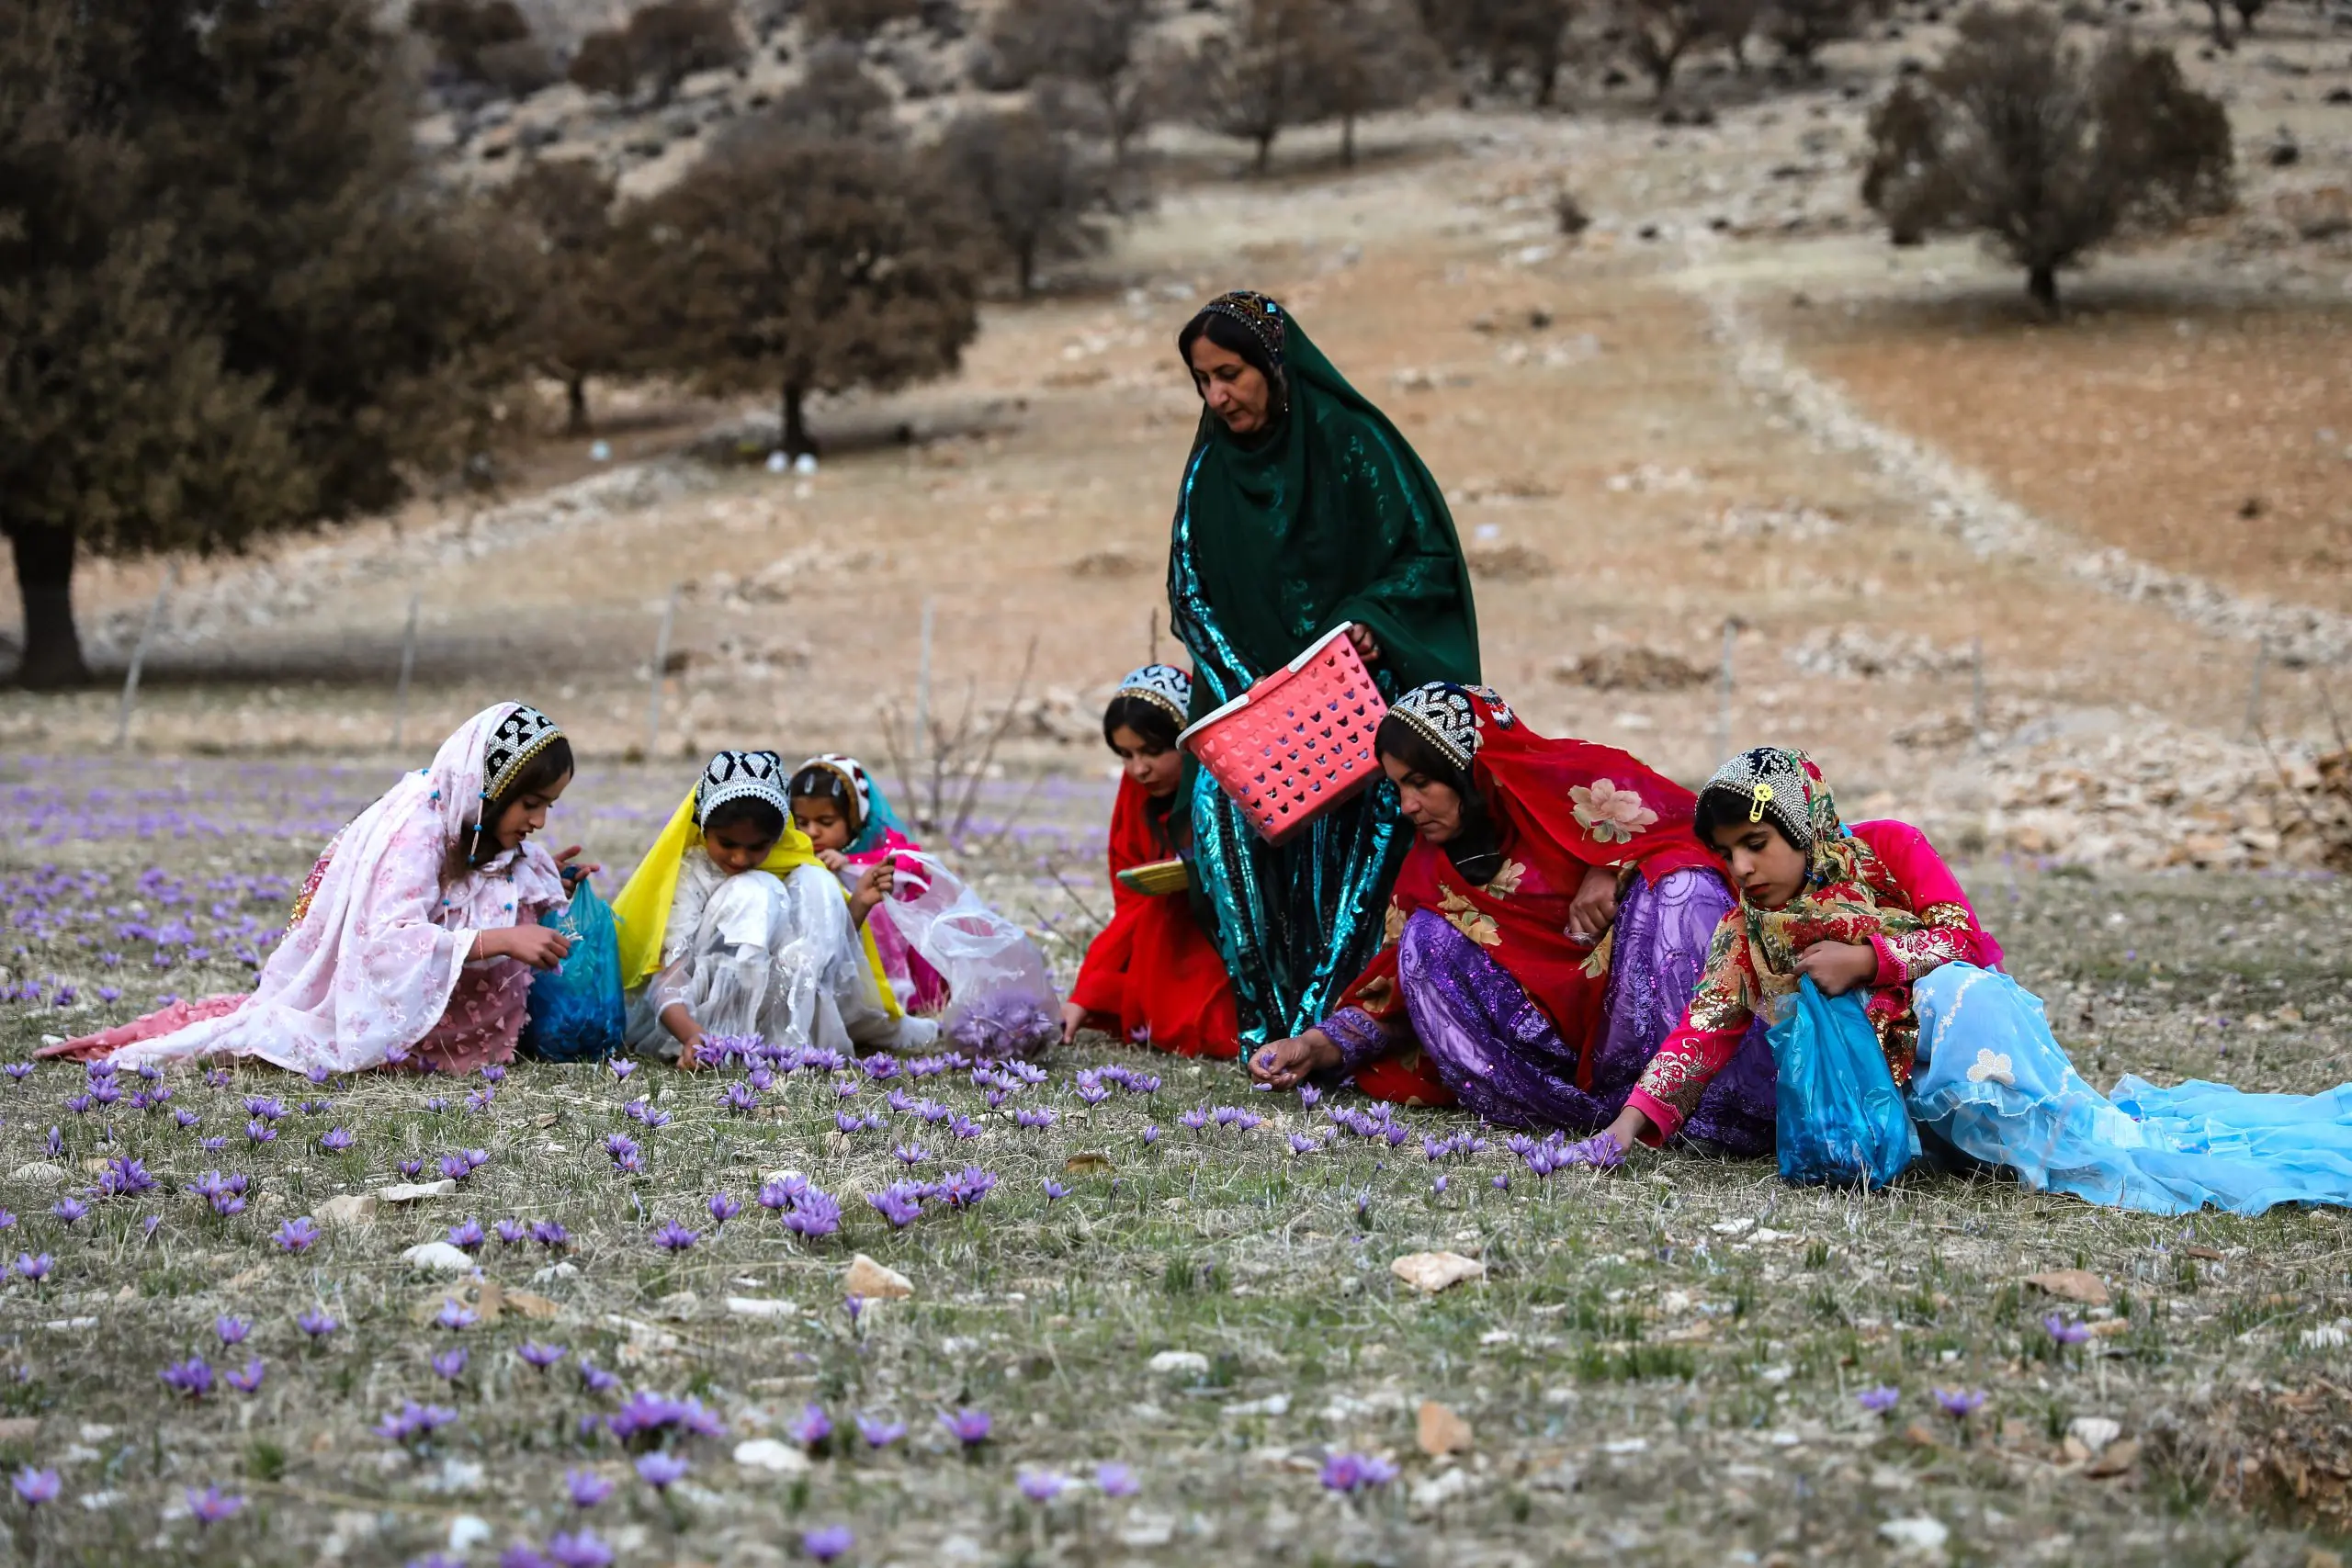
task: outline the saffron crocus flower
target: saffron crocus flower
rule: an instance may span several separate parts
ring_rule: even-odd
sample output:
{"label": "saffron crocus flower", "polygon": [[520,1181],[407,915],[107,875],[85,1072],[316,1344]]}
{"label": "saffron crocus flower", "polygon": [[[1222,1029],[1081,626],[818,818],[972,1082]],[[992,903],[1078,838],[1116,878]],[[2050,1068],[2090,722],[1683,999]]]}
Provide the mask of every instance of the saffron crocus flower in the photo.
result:
{"label": "saffron crocus flower", "polygon": [[354,1146],[356,1139],[348,1130],[338,1126],[331,1128],[319,1138],[319,1145],[325,1153],[340,1155],[346,1152]]}
{"label": "saffron crocus flower", "polygon": [[1156,1124],[1148,1124],[1141,1131],[1141,1139],[1148,1145],[1156,1145],[1161,1134],[1159,1127]]}
{"label": "saffron crocus flower", "polygon": [[200,1493],[193,1488],[186,1489],[184,1495],[189,1513],[200,1526],[207,1527],[228,1520],[243,1508],[246,1500],[243,1496],[222,1493],[218,1486],[209,1484]]}
{"label": "saffron crocus flower", "polygon": [[444,1352],[436,1353],[431,1357],[431,1366],[435,1374],[447,1382],[455,1383],[462,1374],[469,1360],[469,1351],[460,1345]]}
{"label": "saffron crocus flower", "polygon": [[2084,1343],[2093,1336],[2089,1325],[2053,1313],[2043,1316],[2043,1325],[2051,1339],[2062,1347],[2075,1346]]}
{"label": "saffron crocus flower", "polygon": [[560,1223],[550,1221],[534,1222],[531,1227],[531,1239],[549,1250],[560,1250],[569,1244],[568,1231]]}
{"label": "saffron crocus flower", "polygon": [[1022,1495],[1032,1503],[1040,1506],[1049,1504],[1067,1485],[1065,1478],[1057,1473],[1046,1471],[1023,1470],[1019,1475],[1017,1485]]}
{"label": "saffron crocus flower", "polygon": [[51,1213],[58,1219],[70,1227],[87,1216],[89,1210],[87,1205],[74,1198],[69,1196],[52,1205]]}
{"label": "saffron crocus flower", "polygon": [[184,1130],[198,1125],[202,1120],[200,1114],[184,1108],[174,1111],[174,1119],[176,1125]]}
{"label": "saffron crocus flower", "polygon": [[250,1336],[251,1325],[244,1320],[226,1314],[216,1317],[215,1328],[217,1336],[225,1348],[241,1344]]}
{"label": "saffron crocus flower", "polygon": [[1892,1410],[1899,1401],[1901,1392],[1893,1385],[1882,1385],[1860,1391],[1857,1395],[1857,1401],[1865,1410],[1874,1414],[1883,1415]]}
{"label": "saffron crocus flower", "polygon": [[214,1382],[212,1369],[202,1358],[192,1356],[183,1362],[170,1364],[158,1375],[168,1386],[192,1399],[200,1399],[210,1393]]}
{"label": "saffron crocus flower", "polygon": [[608,1068],[617,1080],[626,1081],[636,1070],[636,1062],[623,1058],[613,1058],[608,1060]]}
{"label": "saffron crocus flower", "polygon": [[804,1533],[801,1543],[803,1552],[813,1561],[820,1564],[830,1564],[851,1551],[854,1545],[854,1535],[847,1526],[832,1525],[812,1529]]}
{"label": "saffron crocus flower", "polygon": [[119,1156],[110,1158],[98,1184],[99,1190],[107,1196],[132,1196],[151,1190],[157,1185],[155,1179],[145,1168],[141,1159]]}
{"label": "saffron crocus flower", "polygon": [[18,1083],[30,1075],[34,1069],[30,1064],[22,1062],[11,1062],[6,1066],[5,1071],[12,1082]]}
{"label": "saffron crocus flower", "polygon": [[266,1378],[266,1364],[260,1358],[252,1358],[242,1371],[230,1371],[223,1374],[224,1381],[239,1393],[248,1394],[256,1393]]}
{"label": "saffron crocus flower", "polygon": [[298,1254],[306,1251],[322,1238],[322,1234],[308,1216],[300,1216],[282,1223],[272,1238],[283,1252]]}
{"label": "saffron crocus flower", "polygon": [[1395,1479],[1398,1472],[1395,1464],[1378,1457],[1344,1452],[1331,1454],[1327,1460],[1320,1477],[1323,1486],[1335,1492],[1351,1493],[1384,1486]]}
{"label": "saffron crocus flower", "polygon": [[449,1228],[445,1236],[449,1245],[469,1254],[476,1253],[486,1243],[487,1235],[477,1218],[469,1217],[459,1224]]}
{"label": "saffron crocus flower", "polygon": [[791,1212],[783,1216],[782,1224],[785,1228],[807,1238],[812,1239],[832,1235],[839,1230],[842,1217],[839,1204],[831,1196],[811,1187],[799,1197]]}
{"label": "saffron crocus flower", "polygon": [[245,1130],[246,1134],[252,1143],[258,1145],[274,1142],[277,1135],[275,1128],[271,1123],[256,1119],[248,1121]]}
{"label": "saffron crocus flower", "polygon": [[544,1373],[563,1359],[567,1353],[566,1348],[535,1341],[526,1341],[517,1348],[517,1355],[529,1365]]}
{"label": "saffron crocus flower", "polygon": [[722,1228],[729,1220],[741,1213],[742,1205],[729,1193],[721,1191],[712,1195],[707,1204],[707,1209],[713,1220],[716,1226]]}
{"label": "saffron crocus flower", "polygon": [[940,1421],[968,1452],[989,1440],[992,1431],[992,1419],[987,1411],[963,1406],[952,1414],[943,1411],[940,1415]]}
{"label": "saffron crocus flower", "polygon": [[473,1168],[462,1155],[453,1154],[442,1157],[437,1167],[443,1178],[454,1181],[462,1181],[470,1177]]}
{"label": "saffron crocus flower", "polygon": [[1936,1402],[1945,1414],[1957,1421],[1963,1421],[1984,1404],[1988,1396],[1981,1391],[1970,1391],[1938,1389],[1932,1392]]}
{"label": "saffron crocus flower", "polygon": [[304,1311],[297,1319],[297,1326],[314,1341],[323,1339],[335,1332],[340,1325],[331,1315],[317,1307]]}
{"label": "saffron crocus flower", "polygon": [[436,1430],[456,1421],[457,1412],[449,1407],[419,1404],[408,1399],[400,1411],[385,1416],[374,1428],[378,1435],[390,1441],[405,1444],[428,1438]]}
{"label": "saffron crocus flower", "polygon": [[893,1150],[894,1156],[902,1164],[910,1167],[922,1163],[930,1157],[929,1152],[919,1144],[896,1145]]}
{"label": "saffron crocus flower", "polygon": [[397,1168],[406,1180],[414,1181],[424,1174],[424,1165],[421,1159],[409,1158],[399,1161]]}
{"label": "saffron crocus flower", "polygon": [[812,1403],[806,1405],[801,1414],[786,1425],[787,1435],[797,1444],[805,1448],[820,1447],[833,1433],[833,1425],[828,1415],[820,1405]]}
{"label": "saffron crocus flower", "polygon": [[908,1428],[904,1424],[882,1416],[860,1416],[856,1423],[860,1437],[870,1449],[880,1450],[891,1446],[905,1437]]}
{"label": "saffron crocus flower", "polygon": [[1128,1466],[1115,1461],[1105,1461],[1098,1466],[1095,1477],[1096,1485],[1105,1497],[1121,1498],[1135,1495],[1140,1489],[1139,1483]]}
{"label": "saffron crocus flower", "polygon": [[544,1553],[559,1568],[609,1568],[616,1559],[613,1551],[590,1531],[583,1530],[571,1534],[559,1533],[549,1539]]}
{"label": "saffron crocus flower", "polygon": [[617,1375],[599,1368],[582,1357],[577,1363],[583,1388],[591,1393],[604,1393],[617,1386],[620,1381]]}
{"label": "saffron crocus flower", "polygon": [[1050,1178],[1043,1179],[1041,1189],[1048,1202],[1056,1201],[1067,1196],[1069,1190],[1068,1187]]}
{"label": "saffron crocus flower", "polygon": [[1210,1112],[1203,1108],[1196,1108],[1181,1113],[1178,1119],[1181,1124],[1190,1130],[1198,1131],[1204,1129],[1210,1122]]}
{"label": "saffron crocus flower", "polygon": [[922,1209],[920,1198],[895,1187],[867,1196],[867,1202],[895,1228],[902,1228],[921,1216]]}
{"label": "saffron crocus flower", "polygon": [[530,1238],[530,1229],[520,1222],[507,1217],[497,1222],[493,1229],[502,1245],[509,1247],[518,1246]]}
{"label": "saffron crocus flower", "polygon": [[573,1508],[584,1511],[599,1505],[610,1495],[615,1487],[609,1480],[590,1471],[575,1469],[567,1472],[566,1483],[569,1500]]}
{"label": "saffron crocus flower", "polygon": [[674,1221],[667,1221],[655,1230],[651,1237],[652,1244],[658,1248],[674,1255],[691,1249],[701,1238],[700,1234]]}
{"label": "saffron crocus flower", "polygon": [[685,1460],[664,1452],[656,1451],[645,1454],[637,1461],[635,1468],[640,1479],[660,1491],[663,1491],[688,1473],[691,1467]]}
{"label": "saffron crocus flower", "polygon": [[20,1467],[12,1480],[16,1495],[32,1509],[56,1500],[61,1489],[61,1479],[58,1472],[37,1470],[28,1464]]}
{"label": "saffron crocus flower", "polygon": [[473,1326],[479,1320],[477,1314],[464,1306],[455,1298],[446,1298],[433,1321],[435,1325],[447,1331],[457,1332]]}

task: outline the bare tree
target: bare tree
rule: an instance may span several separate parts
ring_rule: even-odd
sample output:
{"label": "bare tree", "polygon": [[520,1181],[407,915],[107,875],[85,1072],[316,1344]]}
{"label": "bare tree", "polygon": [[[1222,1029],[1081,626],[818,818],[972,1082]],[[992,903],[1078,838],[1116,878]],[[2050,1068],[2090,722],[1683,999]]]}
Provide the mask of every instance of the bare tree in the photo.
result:
{"label": "bare tree", "polygon": [[697,72],[738,66],[748,57],[748,48],[739,29],[733,7],[723,0],[659,0],[633,14],[625,28],[594,32],[583,39],[569,70],[570,80],[586,89],[628,97],[650,77],[658,102],[666,103],[683,78]]}
{"label": "bare tree", "polygon": [[1317,118],[1339,118],[1342,128],[1342,163],[1354,165],[1356,122],[1366,115],[1408,106],[1419,100],[1437,77],[1443,61],[1413,7],[1402,0],[1320,0],[1320,12],[1309,32],[1312,53],[1307,66],[1314,96],[1312,112]]}
{"label": "bare tree", "polygon": [[2233,152],[2227,112],[2218,101],[2188,86],[2171,52],[2119,37],[2092,60],[2064,39],[2062,21],[2040,8],[2006,11],[1981,4],[1961,18],[1955,46],[1924,78],[1903,84],[1871,117],[1872,154],[1861,193],[1899,243],[1936,232],[1983,232],[2027,272],[2030,296],[2053,313],[2058,306],[2057,272],[2119,232],[2160,231],[2227,208],[2231,201]]}
{"label": "bare tree", "polygon": [[534,160],[505,190],[507,209],[527,229],[527,254],[535,258],[530,292],[535,307],[524,334],[527,352],[538,371],[564,385],[567,398],[567,434],[584,434],[591,427],[586,385],[592,377],[617,374],[629,368],[636,343],[629,298],[614,276],[616,189],[612,178],[586,159]]}
{"label": "bare tree", "polygon": [[2267,8],[2268,0],[2233,0],[2233,7],[2240,17],[2243,34],[2250,37],[2254,34],[2256,19],[2261,12]]}
{"label": "bare tree", "polygon": [[885,81],[865,65],[862,48],[836,36],[816,44],[804,60],[801,79],[781,96],[770,112],[774,121],[829,135],[849,138],[891,134],[894,99]]}
{"label": "bare tree", "polygon": [[1244,0],[1231,30],[1206,38],[1194,56],[1186,79],[1196,118],[1208,129],[1254,143],[1253,171],[1262,175],[1269,168],[1272,146],[1282,130],[1311,116],[1312,108],[1310,69],[1316,54],[1320,0]]}
{"label": "bare tree", "polygon": [[1498,88],[1516,72],[1524,70],[1532,80],[1534,105],[1544,108],[1553,101],[1559,74],[1567,58],[1568,28],[1576,9],[1576,0],[1419,0],[1418,8],[1425,28],[1442,49],[1458,56],[1465,54],[1484,62],[1490,84]]}
{"label": "bare tree", "polygon": [[1743,39],[1755,14],[1754,0],[1620,0],[1616,15],[1625,49],[1634,64],[1650,77],[1657,97],[1664,97],[1680,63],[1691,50],[1711,42],[1729,42],[1735,34]]}
{"label": "bare tree", "polygon": [[1067,85],[1083,96],[1090,116],[1111,142],[1114,163],[1125,167],[1130,144],[1158,118],[1161,107],[1157,74],[1144,47],[1150,18],[1148,0],[1012,0],[999,15],[989,41],[1001,73],[1015,86],[1036,82]]}
{"label": "bare tree", "polygon": [[1108,242],[1104,214],[1112,193],[1101,174],[1032,107],[1003,111],[973,110],[951,123],[940,149],[951,186],[969,202],[1013,265],[1019,294],[1031,295],[1040,261],[1076,258],[1100,250]]}
{"label": "bare tree", "polygon": [[978,327],[980,239],[935,165],[891,143],[810,136],[764,123],[729,135],[678,183],[625,217],[624,254],[645,299],[648,344],[659,345],[662,365],[716,392],[767,389],[779,397],[782,448],[794,455],[814,450],[803,412],[809,394],[865,388],[884,391],[953,371]]}
{"label": "bare tree", "polygon": [[1815,71],[1818,52],[1826,45],[1858,36],[1865,12],[1876,8],[1873,0],[1773,0],[1762,17],[1762,29],[1785,56],[1810,73]]}

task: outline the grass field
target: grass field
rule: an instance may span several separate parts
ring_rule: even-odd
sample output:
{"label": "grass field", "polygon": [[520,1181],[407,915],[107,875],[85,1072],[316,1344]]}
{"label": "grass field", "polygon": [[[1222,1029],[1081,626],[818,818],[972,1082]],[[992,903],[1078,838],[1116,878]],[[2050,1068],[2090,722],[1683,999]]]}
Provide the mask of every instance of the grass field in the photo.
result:
{"label": "grass field", "polygon": [[[519,1541],[554,1561],[662,1564],[806,1561],[806,1532],[846,1527],[854,1563],[1826,1562],[2314,1563],[2344,1503],[2348,1224],[2337,1212],[2164,1220],[1928,1177],[1873,1196],[1783,1187],[1768,1166],[1645,1156],[1613,1176],[1533,1176],[1498,1131],[1433,1111],[1397,1113],[1398,1141],[1340,1130],[1345,1093],[1313,1107],[1252,1095],[1229,1069],[1140,1057],[1096,1041],[992,1106],[967,1072],[778,1071],[747,1114],[719,1098],[748,1077],[520,1066],[496,1085],[378,1077],[318,1086],[264,1069],[140,1084],[77,1111],[83,1069],[51,1065],[0,1084],[0,1187],[9,1250],[52,1261],[0,1293],[0,1459],[59,1473],[55,1501],[6,1508],[17,1562],[491,1562]],[[130,791],[98,763],[28,761],[0,778],[8,925],[0,1055],[246,978],[235,951],[274,928],[317,842],[373,789],[372,770],[199,762],[169,785]],[[2334,1084],[2352,1032],[2340,884],[2278,879],[2098,880],[1989,865],[1971,879],[1981,906],[2095,1081],[2129,1070],[2309,1091]],[[1083,940],[1072,893],[1100,907],[1097,847],[1042,832],[985,882],[993,897]],[[392,1205],[291,1253],[273,1240],[288,1222],[472,1149],[489,1156],[447,1195]],[[585,779],[553,831],[620,847],[648,835],[661,778]],[[764,1178],[797,1170],[840,1203],[838,1234],[796,1237],[756,1201]],[[901,1230],[865,1201],[899,1180],[944,1182],[970,1167],[996,1181],[965,1207],[935,1197]],[[1485,1277],[1422,1296],[1391,1272],[1396,1258],[1442,1248],[1478,1261]],[[476,1222],[478,1278],[415,1274],[401,1254]],[[906,1275],[915,1293],[848,1311],[844,1274],[859,1251]],[[639,1393],[697,1399],[712,1430],[628,1429]],[[1323,1483],[1333,1453],[1393,1462],[1395,1480],[1342,1495]],[[2050,1298],[2024,1277],[2077,1268],[2099,1277],[2105,1307]],[[188,1191],[209,1170],[252,1179],[232,1216]],[[410,1400],[454,1416],[426,1437],[379,1435]],[[198,1355],[217,1376],[204,1397],[174,1393],[160,1374]],[[97,1196],[110,1157],[139,1160],[153,1190]],[[967,1450],[940,1416],[985,1411],[990,1436]],[[689,1466],[662,1492],[634,1470],[649,1451]],[[283,1102],[271,1142],[254,1142],[249,1095]],[[498,1240],[498,1224],[561,1225],[563,1244]],[[244,1506],[209,1526],[188,1511],[208,1486]],[[575,1509],[571,1472],[612,1482],[610,1498]],[[813,1404],[834,1431],[813,1453],[794,1434]],[[642,1174],[618,1175],[605,1139],[632,1137]],[[1944,1415],[1935,1391],[1985,1396],[1965,1420]],[[1150,1093],[1091,1077],[1113,1065],[1159,1080]],[[672,1221],[701,1235],[674,1254],[651,1238]],[[526,1342],[565,1349],[544,1373],[518,1356]],[[1103,1463],[1127,1467],[1133,1495],[1105,1495]],[[724,1191],[743,1212],[715,1226],[708,1201]],[[906,1431],[870,1448],[860,1417]],[[2069,1348],[2044,1319],[2093,1330]],[[259,1359],[258,1393],[227,1384]],[[478,1322],[438,1326],[452,1299]],[[1857,1396],[1897,1390],[1884,1416]]]}

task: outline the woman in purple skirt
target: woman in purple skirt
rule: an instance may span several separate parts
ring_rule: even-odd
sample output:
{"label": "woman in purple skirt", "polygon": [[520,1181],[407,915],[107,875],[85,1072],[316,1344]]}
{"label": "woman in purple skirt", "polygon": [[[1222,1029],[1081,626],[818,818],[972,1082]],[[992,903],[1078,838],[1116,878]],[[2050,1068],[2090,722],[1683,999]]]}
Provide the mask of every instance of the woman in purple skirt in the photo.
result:
{"label": "woman in purple skirt", "polygon": [[[1391,897],[1385,946],[1330,1016],[1301,1035],[1263,1047],[1250,1057],[1252,1075],[1279,1090],[1315,1076],[1350,1078],[1366,1094],[1411,1104],[1457,1103],[1495,1123],[1589,1134],[1608,1126],[1684,1010],[1703,970],[1710,937],[1735,901],[1717,863],[1690,832],[1695,797],[1626,753],[1585,741],[1536,736],[1491,692],[1435,682],[1402,697],[1379,728],[1375,746],[1417,837]],[[1684,1138],[1741,1156],[1771,1148],[1775,1109],[1771,1053],[1760,1030],[1747,1039],[1682,1127]]]}

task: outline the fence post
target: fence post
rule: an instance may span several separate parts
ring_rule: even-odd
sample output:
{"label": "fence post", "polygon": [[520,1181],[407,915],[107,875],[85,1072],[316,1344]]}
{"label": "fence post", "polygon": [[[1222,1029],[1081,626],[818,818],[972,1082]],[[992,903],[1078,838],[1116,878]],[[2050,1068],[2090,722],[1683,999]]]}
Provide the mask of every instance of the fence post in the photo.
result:
{"label": "fence post", "polygon": [[130,660],[120,701],[114,746],[120,750],[126,743],[146,656],[158,626],[163,608],[176,580],[178,563],[174,561],[167,564],[164,579],[152,601]]}
{"label": "fence post", "polygon": [[2251,678],[2245,717],[2245,739],[2252,740],[2260,736],[2262,729],[2263,684],[2267,657],[2267,638],[2266,635],[2259,638]]}
{"label": "fence post", "polygon": [[409,604],[398,678],[394,727],[392,731],[391,747],[396,753],[401,749],[404,737],[404,726],[413,672],[419,622],[420,594],[413,592]]}
{"label": "fence post", "polygon": [[921,622],[919,662],[914,728],[911,747],[916,773],[921,776],[921,764],[928,753],[930,743],[929,730],[935,602],[935,597],[927,595],[923,601]]}
{"label": "fence post", "polygon": [[1736,621],[1727,618],[1724,624],[1719,689],[1719,704],[1715,756],[1718,762],[1729,757],[1731,750],[1731,708],[1734,685],[1734,660],[1736,647]]}
{"label": "fence post", "polygon": [[650,761],[656,758],[663,686],[676,607],[681,585],[673,583],[665,601],[650,671],[646,758]]}

